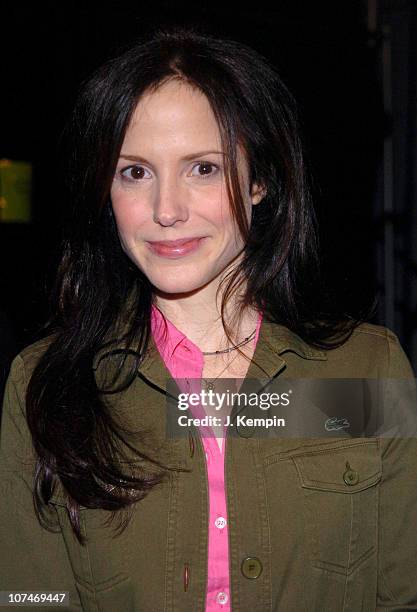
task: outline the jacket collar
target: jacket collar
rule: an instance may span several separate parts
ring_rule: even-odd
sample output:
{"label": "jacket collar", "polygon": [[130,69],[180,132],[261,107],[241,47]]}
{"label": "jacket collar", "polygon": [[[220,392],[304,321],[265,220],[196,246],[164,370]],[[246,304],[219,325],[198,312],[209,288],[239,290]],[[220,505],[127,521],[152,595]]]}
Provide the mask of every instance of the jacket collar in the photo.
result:
{"label": "jacket collar", "polygon": [[[296,353],[301,359],[316,360],[327,360],[326,352],[313,347],[286,327],[266,320],[264,315],[260,328],[259,336],[254,355],[245,378],[271,378],[275,376],[286,366],[285,353],[289,352]],[[151,335],[147,352],[138,369],[137,375],[144,378],[161,389],[165,390],[167,379],[172,377],[165,365]],[[107,351],[126,348],[125,342],[117,342],[109,348],[104,348],[99,350],[94,360],[94,368],[98,369],[99,361]]]}
{"label": "jacket collar", "polygon": [[290,352],[295,353],[300,357],[304,359],[321,360],[327,360],[327,353],[311,346],[297,335],[286,327],[269,321],[263,317],[258,340],[253,358],[247,373],[246,378],[253,378],[266,377],[271,378],[275,376],[286,366],[285,353]]}
{"label": "jacket collar", "polygon": [[[316,360],[327,360],[326,353],[310,346],[298,336],[285,327],[268,321],[263,317],[259,332],[259,336],[254,355],[247,372],[244,383],[249,385],[252,392],[257,389],[260,382],[261,387],[270,380],[279,374],[286,366],[285,356],[287,352],[296,353],[301,359]],[[147,352],[137,371],[137,375],[163,394],[167,394],[167,382],[171,379],[171,375],[165,365],[151,335]],[[185,438],[179,438],[171,441],[168,450],[161,447],[158,451],[158,457],[168,466],[172,469],[191,469],[189,453],[187,446],[189,441]],[[115,350],[127,348],[125,343],[119,341],[114,343],[111,347],[102,348],[96,355],[92,366],[96,368],[95,374],[98,385],[110,375],[110,380],[115,373],[113,368],[118,362],[116,353],[116,361],[104,359],[99,363],[101,357],[110,350]],[[127,392],[134,404],[137,397],[137,391],[134,380]],[[156,401],[152,408],[155,414],[162,408]]]}

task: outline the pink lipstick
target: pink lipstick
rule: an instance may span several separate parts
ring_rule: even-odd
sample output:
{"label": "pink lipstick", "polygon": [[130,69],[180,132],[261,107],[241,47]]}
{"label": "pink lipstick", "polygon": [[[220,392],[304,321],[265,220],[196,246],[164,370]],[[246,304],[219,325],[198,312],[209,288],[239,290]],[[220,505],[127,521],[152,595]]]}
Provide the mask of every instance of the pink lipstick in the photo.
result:
{"label": "pink lipstick", "polygon": [[169,241],[146,242],[150,249],[156,254],[162,257],[175,259],[195,252],[199,248],[203,238],[197,238],[187,238]]}

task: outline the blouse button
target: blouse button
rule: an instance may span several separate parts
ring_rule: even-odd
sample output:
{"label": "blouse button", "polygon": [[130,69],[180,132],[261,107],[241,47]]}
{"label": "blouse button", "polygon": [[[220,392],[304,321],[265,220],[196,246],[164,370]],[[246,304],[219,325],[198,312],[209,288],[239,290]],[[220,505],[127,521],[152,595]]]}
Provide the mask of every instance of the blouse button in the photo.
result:
{"label": "blouse button", "polygon": [[218,603],[222,605],[226,604],[228,600],[228,596],[226,592],[218,592],[216,598],[217,603]]}
{"label": "blouse button", "polygon": [[215,524],[217,528],[221,530],[222,529],[225,527],[227,522],[225,518],[223,517],[219,517],[215,520]]}

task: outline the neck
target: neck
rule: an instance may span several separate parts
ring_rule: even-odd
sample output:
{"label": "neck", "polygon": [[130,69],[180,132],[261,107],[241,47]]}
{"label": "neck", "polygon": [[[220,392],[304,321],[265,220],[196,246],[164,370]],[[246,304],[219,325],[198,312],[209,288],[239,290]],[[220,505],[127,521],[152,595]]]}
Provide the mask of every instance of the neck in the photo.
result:
{"label": "neck", "polygon": [[[216,303],[215,295],[209,295],[208,291],[201,290],[188,294],[164,295],[157,292],[156,305],[168,320],[173,324],[204,352],[209,351],[221,350],[230,347],[231,343],[227,340],[220,314],[221,296],[220,303]],[[236,299],[231,299],[226,306],[225,315],[226,324],[231,326],[232,333],[232,344],[239,343],[253,332],[257,325],[258,315],[257,310],[246,308],[239,319],[236,315],[238,311],[238,304]]]}

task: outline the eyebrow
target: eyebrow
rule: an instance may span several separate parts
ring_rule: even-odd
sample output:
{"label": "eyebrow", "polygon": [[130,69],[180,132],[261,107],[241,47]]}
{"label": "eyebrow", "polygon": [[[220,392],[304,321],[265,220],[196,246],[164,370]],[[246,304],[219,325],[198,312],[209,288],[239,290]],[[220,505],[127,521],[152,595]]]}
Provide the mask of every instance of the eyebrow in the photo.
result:
{"label": "eyebrow", "polygon": [[[180,159],[183,161],[187,161],[210,154],[215,154],[226,155],[222,151],[206,150],[207,151],[202,151],[190,154],[185,156]],[[121,153],[119,157],[125,159],[129,160],[142,162],[149,163],[146,159],[140,156]]]}

